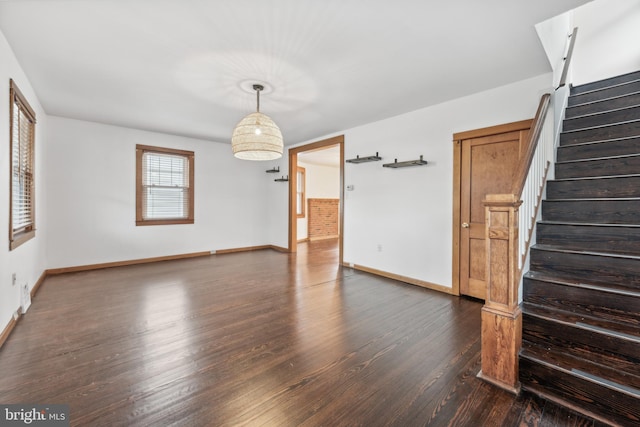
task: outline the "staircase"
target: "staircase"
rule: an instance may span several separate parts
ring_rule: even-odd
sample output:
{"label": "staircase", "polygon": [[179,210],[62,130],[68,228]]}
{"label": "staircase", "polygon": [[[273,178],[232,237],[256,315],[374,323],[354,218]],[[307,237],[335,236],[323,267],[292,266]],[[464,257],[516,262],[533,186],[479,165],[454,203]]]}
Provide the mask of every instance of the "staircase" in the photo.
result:
{"label": "staircase", "polygon": [[557,152],[555,180],[547,182],[547,197],[542,206],[542,221],[537,224],[537,241],[530,254],[530,271],[525,275],[523,294],[523,343],[520,355],[520,378],[523,388],[611,425],[640,426],[640,71],[572,88]]}

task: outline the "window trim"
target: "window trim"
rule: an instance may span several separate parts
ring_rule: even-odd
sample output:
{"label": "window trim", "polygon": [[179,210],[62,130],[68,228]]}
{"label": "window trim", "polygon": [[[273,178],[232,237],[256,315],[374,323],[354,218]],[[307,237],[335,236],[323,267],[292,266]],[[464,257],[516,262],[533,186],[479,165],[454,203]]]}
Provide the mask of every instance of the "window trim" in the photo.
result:
{"label": "window trim", "polygon": [[[36,227],[36,220],[35,175],[35,152],[36,114],[22,93],[17,86],[13,79],[10,79],[10,86],[9,145],[10,154],[9,159],[10,170],[9,187],[9,250],[12,250],[35,237]],[[13,128],[14,115],[16,112],[16,103],[18,115],[21,111],[31,123],[32,129],[29,142],[30,150],[30,164],[32,173],[30,186],[31,202],[30,223],[19,231],[14,231],[13,226],[13,204],[14,200],[13,185],[13,153],[14,149],[13,142],[14,137]]]}
{"label": "window trim", "polygon": [[[144,145],[136,144],[136,226],[166,225],[181,224],[194,224],[194,152],[191,151]],[[188,161],[189,169],[189,197],[188,218],[160,219],[145,220],[143,217],[143,200],[144,194],[142,180],[143,155],[147,152],[176,155],[186,157]]]}
{"label": "window trim", "polygon": [[298,188],[296,188],[296,202],[297,200],[298,194],[301,194],[301,199],[300,204],[301,208],[301,212],[299,213],[296,211],[297,218],[306,218],[306,168],[299,166],[297,166],[297,172],[298,176],[296,178],[296,183],[297,187],[301,187],[303,191],[298,191]]}

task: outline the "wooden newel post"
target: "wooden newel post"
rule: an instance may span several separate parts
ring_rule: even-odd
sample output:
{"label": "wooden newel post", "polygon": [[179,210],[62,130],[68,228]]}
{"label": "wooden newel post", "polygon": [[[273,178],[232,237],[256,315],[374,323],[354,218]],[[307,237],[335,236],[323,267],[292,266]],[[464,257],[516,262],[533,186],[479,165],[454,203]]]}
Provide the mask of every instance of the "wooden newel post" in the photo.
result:
{"label": "wooden newel post", "polygon": [[522,334],[522,319],[518,294],[519,283],[518,252],[518,210],[522,202],[514,194],[498,194],[496,195],[487,195],[483,202],[485,206],[486,236],[486,275],[487,291],[485,304],[482,310],[482,362],[479,377],[509,391],[517,394],[520,389],[518,374],[518,354],[521,348]]}

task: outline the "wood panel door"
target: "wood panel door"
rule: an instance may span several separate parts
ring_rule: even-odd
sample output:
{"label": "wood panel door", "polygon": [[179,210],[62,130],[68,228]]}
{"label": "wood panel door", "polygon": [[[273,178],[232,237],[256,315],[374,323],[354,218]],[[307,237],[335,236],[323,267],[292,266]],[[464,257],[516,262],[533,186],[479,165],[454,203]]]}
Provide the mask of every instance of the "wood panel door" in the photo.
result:
{"label": "wood panel door", "polygon": [[[509,130],[505,132],[484,135],[480,132],[472,133],[464,133],[471,136],[457,141],[460,147],[459,170],[460,177],[458,226],[459,246],[459,293],[481,299],[486,298],[486,279],[485,207],[482,202],[487,194],[496,194],[511,193],[514,175],[519,159],[524,152],[529,126],[523,129]],[[492,129],[505,129],[500,126]]]}

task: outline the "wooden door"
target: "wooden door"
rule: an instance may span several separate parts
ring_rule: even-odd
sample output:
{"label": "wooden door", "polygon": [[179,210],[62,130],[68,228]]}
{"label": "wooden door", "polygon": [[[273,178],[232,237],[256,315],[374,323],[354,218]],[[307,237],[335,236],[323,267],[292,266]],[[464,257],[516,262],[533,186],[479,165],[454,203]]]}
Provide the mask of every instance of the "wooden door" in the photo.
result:
{"label": "wooden door", "polygon": [[[510,130],[506,125],[483,130],[489,133],[484,135],[479,130],[457,135],[467,137],[457,140],[459,147],[459,175],[460,179],[459,196],[458,230],[459,242],[459,293],[481,299],[486,298],[486,283],[485,279],[486,269],[485,212],[483,201],[487,194],[498,194],[511,193],[513,178],[519,159],[524,152],[530,121],[518,122],[519,127],[527,126],[523,129]],[[500,133],[491,133],[503,129],[508,130]]]}

